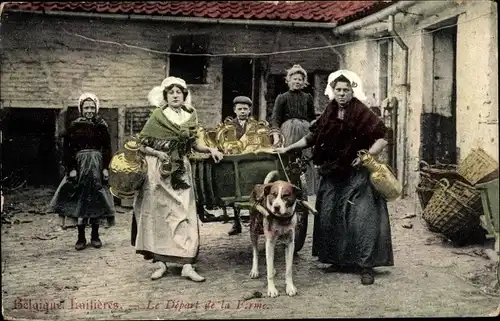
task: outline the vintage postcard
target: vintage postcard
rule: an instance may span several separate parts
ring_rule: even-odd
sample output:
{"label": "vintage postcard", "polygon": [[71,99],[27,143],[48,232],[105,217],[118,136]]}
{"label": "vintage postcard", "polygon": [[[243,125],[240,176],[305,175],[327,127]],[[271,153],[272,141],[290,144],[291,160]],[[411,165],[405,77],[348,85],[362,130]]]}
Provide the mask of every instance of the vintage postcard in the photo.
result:
{"label": "vintage postcard", "polygon": [[500,309],[500,268],[498,86],[498,1],[484,0],[404,1],[236,1],[2,2],[0,6],[1,63],[0,82],[2,313],[6,320],[260,319],[317,318],[459,317],[497,316]]}

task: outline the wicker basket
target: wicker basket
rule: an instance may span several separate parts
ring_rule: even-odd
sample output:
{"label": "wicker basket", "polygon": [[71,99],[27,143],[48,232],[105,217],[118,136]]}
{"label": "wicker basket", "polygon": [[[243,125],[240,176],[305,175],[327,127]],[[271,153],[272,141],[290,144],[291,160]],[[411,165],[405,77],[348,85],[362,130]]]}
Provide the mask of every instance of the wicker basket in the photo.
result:
{"label": "wicker basket", "polygon": [[457,173],[457,166],[453,164],[442,164],[430,165],[424,161],[420,161],[420,181],[416,189],[420,204],[422,209],[425,209],[428,204],[434,193],[435,189],[439,187],[439,181],[444,178],[451,182],[458,180],[463,181],[466,180]]}
{"label": "wicker basket", "polygon": [[483,178],[497,171],[499,166],[498,162],[490,156],[481,148],[477,148],[472,151],[460,164],[458,167],[458,173],[466,179],[472,185],[474,185]]}
{"label": "wicker basket", "polygon": [[436,189],[432,188],[425,187],[419,184],[416,188],[416,190],[419,200],[422,209],[425,209],[433,195]]}
{"label": "wicker basket", "polygon": [[434,165],[430,165],[424,161],[420,161],[420,165],[419,168],[421,173],[425,173],[429,175],[431,179],[435,180],[436,182],[443,178],[445,178],[449,180],[453,180],[459,178],[457,170],[457,165],[451,164],[444,164],[438,163]]}
{"label": "wicker basket", "polygon": [[458,237],[463,238],[467,238],[470,232],[479,226],[479,215],[477,211],[470,206],[475,206],[475,199],[471,190],[464,187],[463,183],[455,181],[452,186],[447,179],[442,179],[439,186],[434,193],[423,213],[423,218],[432,231],[438,231],[456,242]]}
{"label": "wicker basket", "polygon": [[431,176],[432,175],[426,172],[420,172],[420,180],[419,184],[423,187],[434,188],[438,182],[440,180],[437,180]]}
{"label": "wicker basket", "polygon": [[426,209],[425,208],[432,197],[436,188],[438,181],[434,179],[432,179],[430,174],[425,172],[420,172],[420,181],[416,189],[420,204],[422,209]]}
{"label": "wicker basket", "polygon": [[468,184],[464,183],[460,181],[455,181],[449,191],[449,192],[454,194],[459,198],[462,203],[472,209],[477,216],[483,215],[483,209],[482,205],[481,192],[472,186]]}

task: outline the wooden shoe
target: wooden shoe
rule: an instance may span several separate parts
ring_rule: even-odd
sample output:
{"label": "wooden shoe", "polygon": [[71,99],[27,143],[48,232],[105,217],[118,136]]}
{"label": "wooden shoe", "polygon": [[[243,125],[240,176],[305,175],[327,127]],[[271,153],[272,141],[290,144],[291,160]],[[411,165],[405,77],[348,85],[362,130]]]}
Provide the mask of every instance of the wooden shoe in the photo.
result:
{"label": "wooden shoe", "polygon": [[102,245],[102,243],[100,239],[98,238],[94,239],[91,240],[91,245],[95,248],[100,248]]}
{"label": "wooden shoe", "polygon": [[159,268],[153,272],[152,276],[151,274],[151,279],[154,280],[160,279],[161,278],[166,274],[167,270],[166,264],[162,262],[160,262]]}
{"label": "wooden shoe", "polygon": [[369,269],[363,269],[361,273],[361,283],[364,285],[370,285],[374,283],[374,274],[373,270]]}
{"label": "wooden shoe", "polygon": [[78,251],[85,249],[87,245],[87,243],[85,239],[81,240],[78,240],[75,245],[75,249]]}

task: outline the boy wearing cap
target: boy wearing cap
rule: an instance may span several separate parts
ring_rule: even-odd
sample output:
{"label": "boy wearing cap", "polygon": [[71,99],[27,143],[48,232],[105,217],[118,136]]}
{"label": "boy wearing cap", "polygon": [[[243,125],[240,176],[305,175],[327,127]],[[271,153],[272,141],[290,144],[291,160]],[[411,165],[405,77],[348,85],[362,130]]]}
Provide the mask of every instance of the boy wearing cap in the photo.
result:
{"label": "boy wearing cap", "polygon": [[232,122],[236,127],[236,136],[239,140],[245,133],[247,129],[247,122],[251,112],[252,103],[251,99],[245,96],[237,96],[233,101],[233,110],[236,116]]}
{"label": "boy wearing cap", "polygon": [[[246,132],[248,128],[248,120],[251,113],[252,104],[252,100],[248,97],[244,96],[236,96],[233,101],[233,110],[236,116],[231,122],[236,128],[236,138],[239,140]],[[234,222],[232,227],[228,234],[231,235],[235,235],[241,233],[242,231],[240,216],[240,209],[236,207],[233,207],[234,213]]]}

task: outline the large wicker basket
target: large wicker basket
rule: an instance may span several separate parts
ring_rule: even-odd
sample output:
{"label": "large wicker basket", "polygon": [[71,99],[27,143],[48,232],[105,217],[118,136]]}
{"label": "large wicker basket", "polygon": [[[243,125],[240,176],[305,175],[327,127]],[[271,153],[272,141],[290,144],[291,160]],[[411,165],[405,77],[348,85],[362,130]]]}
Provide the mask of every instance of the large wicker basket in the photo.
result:
{"label": "large wicker basket", "polygon": [[439,187],[439,181],[444,178],[452,183],[456,180],[465,181],[465,179],[458,174],[457,169],[457,165],[451,164],[442,164],[438,163],[434,165],[430,165],[424,161],[420,161],[420,181],[416,189],[416,190],[420,203],[422,209],[425,209],[433,195],[435,190]]}
{"label": "large wicker basket", "polygon": [[439,180],[443,178],[449,179],[453,179],[457,174],[457,165],[453,164],[443,164],[438,162],[434,165],[430,165],[424,161],[420,161],[419,167],[420,173],[427,173],[435,180]]}
{"label": "large wicker basket", "polygon": [[499,165],[498,162],[489,155],[481,148],[476,148],[459,164],[458,169],[458,173],[466,179],[471,185],[475,185],[477,183],[482,179],[487,176],[493,175],[497,177],[488,177],[491,178],[498,178],[498,169]]}
{"label": "large wicker basket", "polygon": [[422,209],[426,209],[425,208],[432,197],[436,188],[438,181],[432,179],[429,173],[421,172],[420,175],[420,181],[416,189],[416,190],[420,203]]}
{"label": "large wicker basket", "polygon": [[481,214],[482,205],[478,205],[477,198],[479,194],[479,202],[481,202],[479,191],[476,190],[471,186],[456,180],[452,185],[446,178],[439,181],[439,185],[423,213],[423,218],[427,224],[430,230],[442,233],[453,241],[460,241],[460,239],[466,239],[474,230],[478,228],[480,223],[479,218]]}

